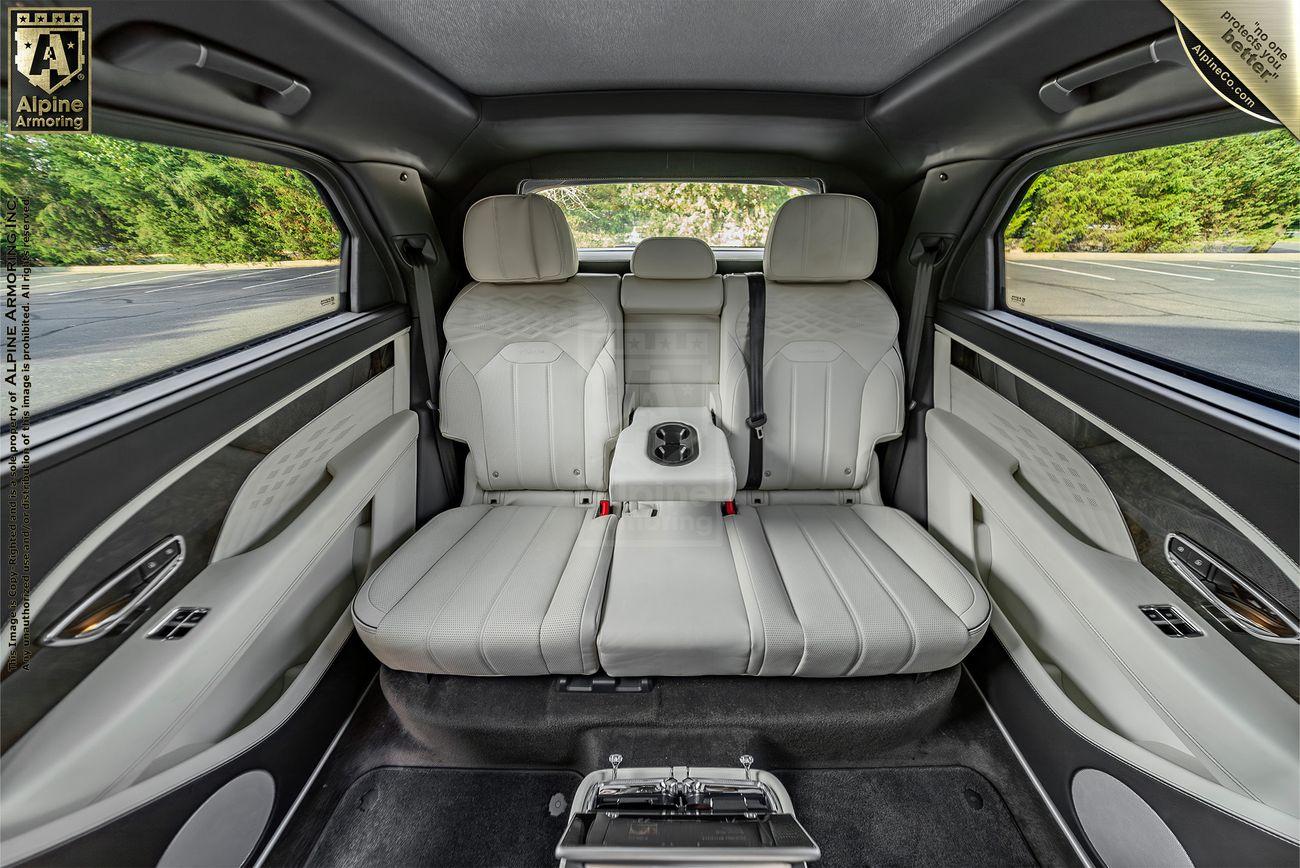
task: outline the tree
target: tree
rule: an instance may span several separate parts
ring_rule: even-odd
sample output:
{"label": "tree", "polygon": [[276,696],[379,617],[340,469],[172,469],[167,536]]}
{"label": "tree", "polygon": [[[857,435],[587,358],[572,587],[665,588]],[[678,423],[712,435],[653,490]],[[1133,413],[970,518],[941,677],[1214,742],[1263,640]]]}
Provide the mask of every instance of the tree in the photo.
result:
{"label": "tree", "polygon": [[1013,247],[1034,252],[1196,252],[1220,249],[1266,251],[1277,241],[1300,234],[1300,143],[1281,130],[1149,149],[1068,164],[1048,169],[1035,179],[1006,228],[1005,237]]}
{"label": "tree", "polygon": [[341,237],[330,213],[308,176],[295,170],[218,155],[97,135],[22,135],[5,132],[0,137],[0,193],[24,198],[35,215],[29,252],[39,264],[56,266],[88,264],[263,262],[300,259],[330,259],[338,257]]}

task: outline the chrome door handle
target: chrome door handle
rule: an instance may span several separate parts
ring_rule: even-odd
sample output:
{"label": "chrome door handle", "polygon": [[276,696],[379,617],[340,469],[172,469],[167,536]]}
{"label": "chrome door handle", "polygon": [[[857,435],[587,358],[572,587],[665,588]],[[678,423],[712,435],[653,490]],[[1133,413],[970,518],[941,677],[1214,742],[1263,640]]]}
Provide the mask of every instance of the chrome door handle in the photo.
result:
{"label": "chrome door handle", "polygon": [[1251,635],[1267,641],[1293,644],[1300,643],[1300,626],[1295,615],[1268,593],[1200,545],[1177,533],[1171,533],[1166,538],[1165,550],[1166,558],[1177,574],[1202,595],[1218,611]]}
{"label": "chrome door handle", "polygon": [[65,646],[89,642],[106,635],[136,611],[168,580],[177,572],[184,561],[186,550],[183,536],[174,535],[161,540],[105,581],[62,617],[41,636],[41,644],[48,646]]}

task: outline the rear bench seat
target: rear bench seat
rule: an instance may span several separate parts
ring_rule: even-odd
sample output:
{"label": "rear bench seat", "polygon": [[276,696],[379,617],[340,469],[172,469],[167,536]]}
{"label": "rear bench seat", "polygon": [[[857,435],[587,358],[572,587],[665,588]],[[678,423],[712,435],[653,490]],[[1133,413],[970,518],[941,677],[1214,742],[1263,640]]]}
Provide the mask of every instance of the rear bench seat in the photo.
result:
{"label": "rear bench seat", "polygon": [[[877,223],[870,205],[856,197],[829,194],[795,198],[774,219],[763,258],[768,290],[763,368],[766,411],[762,481],[756,490],[738,492],[739,513],[725,518],[715,503],[630,503],[612,547],[616,517],[598,517],[589,505],[606,484],[608,449],[619,428],[610,410],[621,406],[620,320],[611,280],[576,274],[576,255],[563,216],[549,200],[534,196],[493,197],[472,207],[465,226],[466,261],[475,280],[454,303],[447,319],[448,354],[443,369],[444,433],[469,444],[477,485],[468,497],[488,501],[445,512],[424,527],[362,588],[353,609],[360,635],[386,665],[413,671],[473,675],[607,672],[612,675],[744,674],[831,677],[932,671],[958,663],[984,633],[990,608],[983,588],[911,517],[878,502],[875,445],[901,433],[903,382],[896,311],[883,291],[868,279],[876,263]],[[711,250],[690,239],[647,239],[621,289],[629,330],[648,333],[686,316],[707,337],[716,322],[721,342],[717,384],[709,382],[712,365],[675,368],[646,348],[629,378],[628,410],[690,395],[716,410],[743,480],[749,449],[746,277],[714,277]],[[581,457],[551,457],[569,444],[581,444]]]}

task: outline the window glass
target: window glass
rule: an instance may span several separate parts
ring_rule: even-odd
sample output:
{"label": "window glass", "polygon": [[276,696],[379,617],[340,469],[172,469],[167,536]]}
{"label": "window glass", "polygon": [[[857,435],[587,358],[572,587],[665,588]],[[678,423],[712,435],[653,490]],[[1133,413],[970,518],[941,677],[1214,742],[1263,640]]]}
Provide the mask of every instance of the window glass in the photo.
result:
{"label": "window glass", "polygon": [[537,191],[557,202],[566,214],[579,249],[634,247],[643,238],[658,236],[693,236],[715,247],[762,247],[772,218],[785,201],[809,191],[804,188],[757,183],[679,182],[636,182],[583,184],[551,187]]}
{"label": "window glass", "polygon": [[1032,184],[1005,229],[1005,307],[1056,323],[1292,400],[1300,395],[1300,144],[1284,130],[1164,147],[1062,165],[1045,171]]}
{"label": "window glass", "polygon": [[13,252],[30,262],[30,401],[33,415],[79,403],[341,310],[340,230],[312,180],[297,170],[218,155],[97,135],[21,135],[4,131],[0,138],[0,185],[7,231],[13,231]]}

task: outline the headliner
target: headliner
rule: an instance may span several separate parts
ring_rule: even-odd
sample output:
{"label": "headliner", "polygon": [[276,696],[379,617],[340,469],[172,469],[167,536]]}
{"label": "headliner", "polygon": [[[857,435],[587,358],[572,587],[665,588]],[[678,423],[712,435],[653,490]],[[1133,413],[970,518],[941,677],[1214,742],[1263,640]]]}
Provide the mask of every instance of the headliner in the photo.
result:
{"label": "headliner", "polygon": [[1015,4],[1019,0],[707,0],[554,0],[544,3],[521,0],[341,0],[344,7],[469,93],[487,96],[533,93],[646,88],[729,89],[868,95],[880,91]]}

